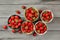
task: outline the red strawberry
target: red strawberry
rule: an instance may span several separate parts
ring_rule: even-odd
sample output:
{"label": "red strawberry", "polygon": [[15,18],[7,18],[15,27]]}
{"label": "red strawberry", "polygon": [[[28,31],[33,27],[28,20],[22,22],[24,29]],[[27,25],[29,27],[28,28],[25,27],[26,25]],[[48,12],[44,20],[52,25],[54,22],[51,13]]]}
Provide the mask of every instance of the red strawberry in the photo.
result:
{"label": "red strawberry", "polygon": [[33,35],[34,36],[38,35],[34,32]]}
{"label": "red strawberry", "polygon": [[26,6],[22,6],[23,9],[26,9]]}
{"label": "red strawberry", "polygon": [[18,10],[16,10],[16,14],[20,14],[21,12]]}
{"label": "red strawberry", "polygon": [[21,24],[22,20],[23,19],[19,19],[18,23],[19,21]]}
{"label": "red strawberry", "polygon": [[21,23],[18,23],[18,26],[21,26]]}
{"label": "red strawberry", "polygon": [[18,24],[17,26],[16,24],[15,28],[19,28]]}
{"label": "red strawberry", "polygon": [[8,24],[8,26],[13,26],[10,24]]}
{"label": "red strawberry", "polygon": [[44,32],[47,31],[47,27],[44,27]]}
{"label": "red strawberry", "polygon": [[13,29],[12,32],[15,33],[17,31]]}
{"label": "red strawberry", "polygon": [[11,16],[12,21],[15,17],[13,16]]}
{"label": "red strawberry", "polygon": [[14,17],[17,19],[19,19],[19,17],[17,16]]}
{"label": "red strawberry", "polygon": [[40,27],[40,30],[43,30],[43,27]]}
{"label": "red strawberry", "polygon": [[10,18],[8,22],[11,23],[12,20]]}
{"label": "red strawberry", "polygon": [[52,19],[52,15],[51,14],[50,19]]}
{"label": "red strawberry", "polygon": [[7,26],[5,25],[2,27],[5,29],[7,29]]}
{"label": "red strawberry", "polygon": [[44,30],[41,30],[40,33],[43,34],[44,32]]}

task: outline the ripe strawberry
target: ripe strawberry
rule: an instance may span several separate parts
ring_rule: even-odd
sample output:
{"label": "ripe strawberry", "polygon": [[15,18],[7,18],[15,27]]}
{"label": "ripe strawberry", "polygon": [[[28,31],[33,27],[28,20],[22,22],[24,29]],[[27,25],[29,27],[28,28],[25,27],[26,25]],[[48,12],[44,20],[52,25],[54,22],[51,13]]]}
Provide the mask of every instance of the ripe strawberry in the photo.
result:
{"label": "ripe strawberry", "polygon": [[13,29],[12,32],[15,33],[17,31]]}
{"label": "ripe strawberry", "polygon": [[7,26],[5,25],[2,27],[5,29],[7,29]]}
{"label": "ripe strawberry", "polygon": [[33,35],[34,36],[38,35],[34,32]]}
{"label": "ripe strawberry", "polygon": [[19,28],[18,24],[17,26],[16,24],[15,28]]}
{"label": "ripe strawberry", "polygon": [[8,24],[8,26],[13,26],[10,24]]}
{"label": "ripe strawberry", "polygon": [[22,6],[23,9],[26,9],[26,6]]}
{"label": "ripe strawberry", "polygon": [[15,17],[13,16],[11,16],[12,21]]}
{"label": "ripe strawberry", "polygon": [[15,19],[19,19],[19,17],[17,16],[15,16]]}
{"label": "ripe strawberry", "polygon": [[43,34],[44,32],[44,30],[41,30],[40,33]]}
{"label": "ripe strawberry", "polygon": [[18,26],[21,26],[21,23],[18,23]]}
{"label": "ripe strawberry", "polygon": [[43,27],[40,27],[40,30],[43,30]]}
{"label": "ripe strawberry", "polygon": [[22,21],[22,19],[20,19],[17,21],[21,23]]}
{"label": "ripe strawberry", "polygon": [[18,10],[16,10],[16,14],[20,14],[21,12]]}
{"label": "ripe strawberry", "polygon": [[8,22],[11,23],[12,19],[9,19]]}

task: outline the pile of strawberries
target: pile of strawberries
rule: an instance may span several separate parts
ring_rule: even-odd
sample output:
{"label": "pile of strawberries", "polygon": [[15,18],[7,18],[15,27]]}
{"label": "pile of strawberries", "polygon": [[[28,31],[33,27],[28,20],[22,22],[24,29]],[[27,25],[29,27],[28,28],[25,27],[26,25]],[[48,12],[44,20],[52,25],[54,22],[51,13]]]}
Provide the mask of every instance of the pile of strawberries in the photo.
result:
{"label": "pile of strawberries", "polygon": [[23,33],[31,34],[34,30],[34,24],[32,22],[26,21],[27,22],[23,22],[22,25],[21,29]]}
{"label": "pile of strawberries", "polygon": [[52,21],[53,17],[53,15],[51,11],[49,10],[44,10],[42,13],[41,17],[43,18],[41,18],[44,22],[48,23]]}
{"label": "pile of strawberries", "polygon": [[21,19],[22,18],[17,15],[12,15],[8,20],[8,26],[14,29],[20,28],[21,25],[23,20]]}
{"label": "pile of strawberries", "polygon": [[[45,10],[46,11],[40,10],[38,11],[37,9],[32,7],[28,8],[25,7],[27,6],[22,6],[22,7],[25,11],[25,15],[24,13],[26,21],[25,19],[24,22],[22,18],[21,20],[21,17],[17,15],[13,15],[9,17],[8,21],[8,25],[3,26],[4,30],[5,29],[9,28],[6,26],[9,26],[12,30],[13,33],[18,32],[20,33],[33,34],[33,36],[36,36],[38,33],[38,35],[42,35],[46,33],[47,31],[47,27],[46,22],[48,22],[52,21],[53,16],[51,11]],[[22,13],[18,10],[15,12],[18,14]],[[37,21],[40,20],[41,19],[41,21]],[[44,22],[43,23],[43,21],[44,21]],[[17,29],[19,30],[16,30]]]}
{"label": "pile of strawberries", "polygon": [[33,22],[34,21],[36,21],[37,17],[38,19],[39,14],[37,10],[35,8],[31,7],[27,9],[26,8],[25,15],[26,19]]}
{"label": "pile of strawberries", "polygon": [[47,27],[46,24],[45,24],[40,21],[38,21],[35,25],[35,31],[37,34],[42,35],[47,31]]}

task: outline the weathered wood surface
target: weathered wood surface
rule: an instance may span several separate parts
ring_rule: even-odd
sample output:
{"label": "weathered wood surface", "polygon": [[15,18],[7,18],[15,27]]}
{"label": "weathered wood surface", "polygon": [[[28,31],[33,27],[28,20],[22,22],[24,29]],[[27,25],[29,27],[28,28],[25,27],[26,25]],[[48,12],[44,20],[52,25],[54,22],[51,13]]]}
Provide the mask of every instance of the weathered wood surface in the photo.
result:
{"label": "weathered wood surface", "polygon": [[[21,11],[21,16],[24,16],[24,11],[21,7],[23,6],[21,5],[0,5],[0,17],[9,17],[11,15],[15,14],[16,12],[14,11],[19,10]],[[42,10],[48,9],[52,11],[54,15],[54,17],[60,17],[60,5],[24,5],[28,7],[26,8],[30,7],[34,7],[38,9],[44,9]]]}
{"label": "weathered wood surface", "polygon": [[0,4],[60,4],[60,0],[45,0],[47,1],[43,0],[0,0]]}
{"label": "weathered wood surface", "polygon": [[[60,38],[60,0],[55,0],[51,1],[53,0],[49,1],[36,0],[32,1],[34,0],[0,0],[0,40],[59,40]],[[54,19],[50,24],[46,24],[48,25],[48,32],[44,35],[42,36],[38,36],[34,37],[31,35],[22,34],[16,33],[17,34],[12,33],[10,28],[7,30],[5,30],[1,27],[6,24],[7,24],[8,17],[11,15],[16,14],[15,12],[18,8],[21,12],[21,15],[19,16],[23,17],[24,16],[24,12],[22,11],[24,11],[21,7],[22,5],[26,5],[28,7],[32,7],[30,6],[35,7],[38,9],[49,9],[53,11],[54,15]]]}
{"label": "weathered wood surface", "polygon": [[17,33],[15,34],[10,31],[0,31],[0,39],[3,40],[56,40],[60,39],[60,31],[56,31],[55,29],[55,31],[51,30],[52,31],[48,31],[45,35],[41,36],[37,35],[38,36],[34,37],[31,35],[21,34]]}

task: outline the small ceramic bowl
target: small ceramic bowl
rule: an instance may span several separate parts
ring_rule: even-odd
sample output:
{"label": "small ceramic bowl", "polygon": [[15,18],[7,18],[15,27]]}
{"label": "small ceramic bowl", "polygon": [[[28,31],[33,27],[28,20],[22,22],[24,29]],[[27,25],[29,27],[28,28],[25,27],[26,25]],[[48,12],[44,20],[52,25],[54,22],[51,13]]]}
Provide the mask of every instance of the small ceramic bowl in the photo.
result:
{"label": "small ceramic bowl", "polygon": [[[15,29],[20,29],[20,25],[18,28],[12,28],[12,26],[9,26],[9,24],[12,24],[10,23],[9,22],[10,18],[12,17],[10,16],[8,20],[8,25],[10,28]],[[21,18],[21,17],[17,15],[11,15],[13,16],[18,16],[19,18],[20,20]],[[22,21],[23,21],[23,20],[22,19]],[[21,23],[22,25],[22,22]]]}
{"label": "small ceramic bowl", "polygon": [[[35,24],[35,25],[34,29],[37,34],[39,35],[43,35],[47,33],[47,29],[46,31],[43,32],[45,33],[38,33],[36,30],[36,24],[39,22],[43,23],[45,25],[46,25],[47,28],[47,25],[44,23],[43,22],[39,21]],[[40,29],[40,31],[41,31],[41,30]]]}
{"label": "small ceramic bowl", "polygon": [[25,15],[24,15],[26,20],[29,21],[31,21],[27,19],[26,16],[26,10],[30,8],[32,8],[37,11],[38,17],[34,20],[30,22],[36,22],[34,21],[38,20],[39,16],[39,12],[36,8],[32,7],[30,7],[25,10]]}
{"label": "small ceramic bowl", "polygon": [[[23,31],[22,32],[26,34],[32,34],[34,31],[34,24],[32,22],[33,26],[33,30],[32,31],[28,33]],[[22,25],[27,22],[31,22],[29,21],[24,21],[22,24]],[[21,25],[21,30],[24,30],[22,28],[24,27],[22,26]],[[28,24],[27,23],[27,25],[28,25]]]}
{"label": "small ceramic bowl", "polygon": [[[41,14],[40,13],[40,17],[42,21],[42,22],[47,23],[49,23],[53,20],[54,16],[52,11],[50,10],[43,10]],[[47,11],[51,12],[52,18],[52,20],[51,18],[49,22],[48,20],[48,22],[43,20],[42,18],[42,14],[46,11]]]}

